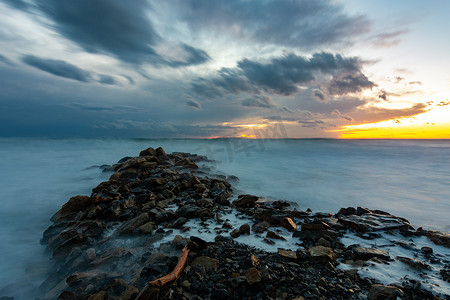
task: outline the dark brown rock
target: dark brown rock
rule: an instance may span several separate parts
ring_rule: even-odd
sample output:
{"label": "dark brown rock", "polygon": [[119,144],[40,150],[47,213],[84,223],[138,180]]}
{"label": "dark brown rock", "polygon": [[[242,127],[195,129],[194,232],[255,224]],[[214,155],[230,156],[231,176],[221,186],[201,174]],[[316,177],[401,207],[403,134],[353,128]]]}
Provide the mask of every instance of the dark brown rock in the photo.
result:
{"label": "dark brown rock", "polygon": [[257,196],[245,194],[246,195],[239,195],[237,200],[234,201],[233,204],[238,207],[251,207],[255,206],[256,201],[260,198]]}
{"label": "dark brown rock", "polygon": [[373,284],[375,285],[372,285],[367,296],[367,300],[394,300],[398,298],[396,297],[403,297],[404,295],[403,291],[400,289],[396,287],[392,286],[388,286],[377,284]]}
{"label": "dark brown rock", "polygon": [[287,217],[285,218],[283,218],[280,223],[280,226],[285,228],[290,231],[293,231],[297,229],[297,226],[291,218]]}

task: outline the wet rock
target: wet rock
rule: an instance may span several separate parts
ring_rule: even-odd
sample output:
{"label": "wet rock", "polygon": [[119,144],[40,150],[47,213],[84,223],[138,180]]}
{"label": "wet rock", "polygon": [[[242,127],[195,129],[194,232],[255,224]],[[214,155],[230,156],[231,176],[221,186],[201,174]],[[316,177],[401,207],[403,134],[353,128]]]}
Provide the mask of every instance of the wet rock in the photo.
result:
{"label": "wet rock", "polygon": [[193,262],[192,261],[192,266],[198,265],[203,268],[210,271],[217,271],[219,265],[219,261],[216,259],[206,256],[200,256],[196,258],[195,258]]}
{"label": "wet rock", "polygon": [[326,239],[322,237],[318,239],[317,244],[318,245],[326,247],[332,247],[332,244]]}
{"label": "wet rock", "polygon": [[322,246],[315,246],[308,249],[307,252],[311,257],[314,260],[321,263],[325,263],[332,262],[334,261],[336,257],[334,251],[330,248]]}
{"label": "wet rock", "polygon": [[139,227],[140,232],[144,233],[145,234],[152,234],[154,230],[155,226],[155,223],[151,222],[147,222]]}
{"label": "wet rock", "polygon": [[268,232],[267,230],[266,238],[275,239],[282,240],[286,240],[285,238],[278,234],[274,232],[269,230]]}
{"label": "wet rock", "polygon": [[433,249],[431,247],[427,246],[423,246],[421,249],[421,252],[425,254],[425,255],[429,255],[433,253]]}
{"label": "wet rock", "polygon": [[167,156],[167,155],[163,148],[162,147],[158,147],[155,151],[156,151],[157,156]]}
{"label": "wet rock", "polygon": [[115,233],[118,235],[122,235],[129,234],[142,225],[148,222],[149,218],[149,217],[148,213],[141,213],[140,215],[131,220],[127,222],[126,222],[117,229]]}
{"label": "wet rock", "polygon": [[356,209],[353,207],[348,207],[346,208],[341,208],[338,212],[337,214],[340,215],[349,216],[347,215],[352,215],[356,214]]}
{"label": "wet rock", "polygon": [[139,155],[140,156],[157,156],[157,152],[151,147],[150,147],[146,149],[141,151]]}
{"label": "wet rock", "polygon": [[398,260],[414,269],[419,270],[417,271],[427,270],[431,270],[431,267],[427,264],[426,264],[419,260],[407,257],[405,257],[397,256]]}
{"label": "wet rock", "polygon": [[252,231],[256,232],[257,233],[262,233],[268,229],[271,225],[270,223],[264,221],[262,222],[254,223],[252,226]]}
{"label": "wet rock", "polygon": [[400,289],[396,287],[392,286],[388,286],[377,284],[373,284],[375,285],[372,285],[368,294],[367,297],[368,300],[394,300],[398,298],[396,297],[403,297],[404,295],[403,291]]}
{"label": "wet rock", "polygon": [[297,229],[297,226],[291,218],[287,217],[285,218],[283,218],[280,223],[280,226],[285,228],[286,229],[290,231],[293,231]]}
{"label": "wet rock", "polygon": [[230,232],[230,235],[234,238],[238,238],[241,234],[239,230],[238,229],[234,229],[234,230]]}
{"label": "wet rock", "polygon": [[192,217],[197,217],[200,211],[200,207],[197,206],[193,204],[188,204],[186,205],[185,205],[176,210],[175,214],[178,216],[183,217],[187,217],[185,218]]}
{"label": "wet rock", "polygon": [[293,260],[297,260],[297,253],[293,251],[281,249],[278,249],[278,255],[279,255],[286,258]]}
{"label": "wet rock", "polygon": [[254,207],[256,202],[259,198],[258,196],[250,195],[247,194],[243,195],[239,195],[237,200],[236,200],[232,203],[237,207],[243,207],[241,208],[250,207]]}
{"label": "wet rock", "polygon": [[372,214],[364,214],[360,216],[354,215],[349,215],[345,216],[341,215],[338,218],[340,223],[347,227],[355,230],[361,232],[388,230],[398,229],[403,230],[413,229],[407,220],[390,215],[381,215],[370,213]]}
{"label": "wet rock", "polygon": [[433,243],[444,246],[448,248],[450,248],[450,234],[438,231],[428,231],[426,234],[426,235]]}
{"label": "wet rock", "polygon": [[252,267],[245,272],[245,276],[247,281],[249,285],[252,285],[256,283],[261,282],[262,278],[260,272],[254,267]]}
{"label": "wet rock", "polygon": [[87,207],[92,204],[91,197],[78,195],[73,197],[69,199],[69,201],[62,206],[62,208],[50,219],[54,222],[62,220],[73,219],[79,212],[83,210]]}
{"label": "wet rock", "polygon": [[242,234],[249,235],[250,233],[250,226],[247,222],[246,224],[241,225],[239,229],[239,230],[240,235],[244,235]]}
{"label": "wet rock", "polygon": [[375,257],[383,259],[390,259],[389,253],[387,251],[381,250],[377,248],[369,248],[357,247],[353,249],[353,253],[354,253],[357,259],[367,260],[372,258]]}
{"label": "wet rock", "polygon": [[361,207],[357,207],[356,211],[356,215],[361,216],[361,215],[371,213],[371,211],[369,209]]}
{"label": "wet rock", "polygon": [[188,219],[184,217],[180,217],[175,220],[175,221],[172,225],[173,228],[181,228],[188,220]]}
{"label": "wet rock", "polygon": [[325,223],[319,220],[311,223],[306,223],[302,224],[301,229],[303,231],[312,230],[316,231],[321,230],[327,230],[331,228]]}

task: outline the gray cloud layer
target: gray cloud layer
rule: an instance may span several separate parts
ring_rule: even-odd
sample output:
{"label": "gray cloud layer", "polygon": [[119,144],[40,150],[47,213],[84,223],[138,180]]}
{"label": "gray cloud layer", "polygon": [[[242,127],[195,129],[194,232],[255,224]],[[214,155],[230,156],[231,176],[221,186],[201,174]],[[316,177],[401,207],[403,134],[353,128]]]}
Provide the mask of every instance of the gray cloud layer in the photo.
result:
{"label": "gray cloud layer", "polygon": [[181,47],[185,52],[185,58],[181,60],[166,60],[153,49],[163,39],[155,30],[151,21],[145,13],[151,8],[148,0],[136,0],[131,4],[125,1],[117,0],[99,0],[95,1],[85,0],[42,0],[37,2],[37,7],[54,23],[53,28],[63,36],[79,45],[87,52],[107,54],[115,57],[122,61],[133,64],[149,63],[155,65],[167,65],[173,67],[178,67],[205,63],[209,58],[207,52],[182,43]]}
{"label": "gray cloud layer", "polygon": [[[275,58],[266,63],[258,62],[246,59],[239,61],[235,69],[221,69],[216,76],[211,78],[199,78],[192,86],[192,90],[198,94],[207,98],[212,98],[224,95],[228,93],[237,94],[241,92],[256,93],[263,91],[274,94],[283,95],[292,95],[299,91],[299,85],[309,85],[314,81],[327,76],[332,76],[333,79],[326,84],[329,93],[335,95],[342,95],[354,92],[358,92],[364,89],[373,87],[375,85],[361,72],[361,64],[358,58],[345,58],[340,55],[335,55],[324,52],[313,54],[311,58],[307,58],[293,54],[290,54],[280,58]],[[315,95],[323,101],[325,96],[316,91]]]}
{"label": "gray cloud layer", "polygon": [[194,31],[201,30],[211,30],[232,35],[247,40],[252,40],[256,42],[288,46],[309,50],[319,47],[348,41],[352,38],[367,31],[369,27],[369,21],[364,16],[350,16],[343,12],[342,6],[327,0],[308,1],[310,0],[288,1],[271,0],[265,1],[255,0],[251,1],[239,0],[171,0],[178,9],[181,16]]}
{"label": "gray cloud layer", "polygon": [[50,73],[54,75],[83,82],[88,82],[91,80],[91,76],[89,72],[79,68],[76,66],[61,60],[45,59],[30,55],[25,55],[22,59],[24,63],[46,72]]}

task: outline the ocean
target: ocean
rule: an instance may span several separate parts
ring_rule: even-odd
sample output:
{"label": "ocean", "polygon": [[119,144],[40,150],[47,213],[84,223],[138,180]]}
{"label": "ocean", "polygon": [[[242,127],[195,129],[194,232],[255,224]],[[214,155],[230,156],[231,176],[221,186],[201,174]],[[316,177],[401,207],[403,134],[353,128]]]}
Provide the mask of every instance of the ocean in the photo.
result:
{"label": "ocean", "polygon": [[44,230],[51,224],[49,218],[73,195],[89,195],[92,188],[109,178],[110,174],[102,173],[101,165],[111,165],[125,156],[137,156],[142,149],[161,146],[168,152],[190,152],[208,156],[212,161],[207,166],[216,173],[236,176],[241,180],[235,185],[236,193],[249,193],[272,199],[292,201],[300,211],[309,208],[315,211],[336,213],[341,207],[358,206],[383,210],[409,219],[413,226],[450,232],[450,140],[374,140],[290,139],[268,140],[218,139],[205,140],[191,139],[17,139],[1,138],[0,146],[0,289],[11,284],[15,289],[30,290],[38,288],[43,271],[48,263],[49,255],[39,241]]}

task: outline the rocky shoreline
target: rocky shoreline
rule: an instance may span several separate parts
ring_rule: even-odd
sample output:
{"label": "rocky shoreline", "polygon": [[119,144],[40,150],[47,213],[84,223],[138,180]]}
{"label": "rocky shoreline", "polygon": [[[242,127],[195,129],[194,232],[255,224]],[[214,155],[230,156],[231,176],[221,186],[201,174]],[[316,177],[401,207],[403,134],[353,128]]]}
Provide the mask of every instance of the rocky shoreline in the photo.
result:
{"label": "rocky shoreline", "polygon": [[[316,213],[296,210],[287,201],[272,201],[252,195],[235,195],[231,183],[238,179],[211,174],[198,167],[199,163],[208,162],[206,157],[185,153],[168,154],[161,148],[147,148],[136,157],[127,157],[105,170],[114,172],[108,181],[100,183],[89,196],[73,196],[52,218],[54,224],[45,231],[41,241],[51,253],[54,265],[48,278],[42,283],[43,299],[87,299],[91,300],[112,299],[393,299],[450,299],[446,289],[450,283],[450,257],[437,252],[432,248],[450,249],[450,234],[413,228],[407,220],[382,211],[363,208],[343,208],[335,214]],[[385,266],[386,273],[396,263],[412,270],[421,280],[406,276],[391,285],[384,285],[376,279],[362,276],[358,271],[372,265]],[[184,251],[188,254],[178,278],[158,287],[155,281],[180,266],[180,253]],[[386,248],[363,245],[382,239],[387,235],[394,238]],[[250,246],[256,241],[277,251],[269,251]],[[394,255],[393,247],[407,251],[409,256]],[[435,280],[441,283],[436,290],[425,283]],[[424,239],[431,245],[419,246],[417,241]],[[362,242],[349,244],[351,238]]]}

